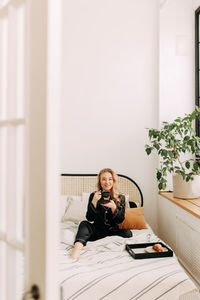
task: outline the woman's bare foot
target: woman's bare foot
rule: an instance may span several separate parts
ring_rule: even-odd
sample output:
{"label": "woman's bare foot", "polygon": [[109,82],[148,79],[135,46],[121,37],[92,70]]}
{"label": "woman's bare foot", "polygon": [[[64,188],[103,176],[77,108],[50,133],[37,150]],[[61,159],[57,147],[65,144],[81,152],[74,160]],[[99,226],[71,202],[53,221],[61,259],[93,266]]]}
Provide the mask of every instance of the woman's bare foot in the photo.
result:
{"label": "woman's bare foot", "polygon": [[77,242],[74,244],[74,248],[72,250],[71,255],[70,255],[72,259],[77,260],[80,258],[80,253],[83,247],[83,244],[79,242]]}

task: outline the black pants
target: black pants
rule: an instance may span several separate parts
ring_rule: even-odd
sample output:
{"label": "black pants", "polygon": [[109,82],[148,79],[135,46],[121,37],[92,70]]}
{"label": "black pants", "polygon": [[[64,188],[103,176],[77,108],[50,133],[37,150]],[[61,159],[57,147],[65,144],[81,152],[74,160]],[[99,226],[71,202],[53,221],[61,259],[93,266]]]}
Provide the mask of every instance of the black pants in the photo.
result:
{"label": "black pants", "polygon": [[80,242],[85,246],[88,240],[89,241],[94,241],[103,238],[107,236],[111,236],[116,235],[126,238],[128,238],[132,236],[132,232],[128,229],[123,229],[111,230],[113,229],[105,230],[101,230],[95,227],[95,225],[86,221],[82,221],[79,225],[78,231],[76,235],[75,242],[73,243]]}

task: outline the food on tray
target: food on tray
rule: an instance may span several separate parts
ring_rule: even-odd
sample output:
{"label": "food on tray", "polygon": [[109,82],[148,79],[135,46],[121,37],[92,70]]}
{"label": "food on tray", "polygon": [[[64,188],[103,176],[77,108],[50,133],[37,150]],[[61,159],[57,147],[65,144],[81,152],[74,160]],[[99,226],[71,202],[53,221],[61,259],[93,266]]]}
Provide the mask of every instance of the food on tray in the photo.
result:
{"label": "food on tray", "polygon": [[162,246],[160,245],[162,244],[156,244],[152,246],[153,249],[158,252],[163,252],[164,250]]}

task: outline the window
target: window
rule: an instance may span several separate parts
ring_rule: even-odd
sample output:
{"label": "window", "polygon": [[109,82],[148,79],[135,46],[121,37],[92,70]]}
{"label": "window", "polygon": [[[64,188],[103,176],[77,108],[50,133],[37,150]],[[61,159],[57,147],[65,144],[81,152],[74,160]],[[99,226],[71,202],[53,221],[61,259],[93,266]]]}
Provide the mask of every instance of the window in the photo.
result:
{"label": "window", "polygon": [[[199,29],[200,23],[200,6],[195,12],[195,104],[200,107],[200,27]],[[196,129],[196,133],[200,138],[200,124],[199,120],[196,120],[196,125],[195,123]]]}

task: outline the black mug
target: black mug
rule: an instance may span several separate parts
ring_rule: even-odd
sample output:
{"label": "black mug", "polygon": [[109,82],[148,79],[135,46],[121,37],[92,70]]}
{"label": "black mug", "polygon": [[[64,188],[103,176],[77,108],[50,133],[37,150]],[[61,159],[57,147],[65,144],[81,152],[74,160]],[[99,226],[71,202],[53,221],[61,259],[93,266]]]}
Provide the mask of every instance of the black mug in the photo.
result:
{"label": "black mug", "polygon": [[110,196],[110,192],[104,191],[102,191],[101,194],[102,196],[99,201],[100,204],[105,204],[110,202],[111,201],[103,198],[108,198]]}

